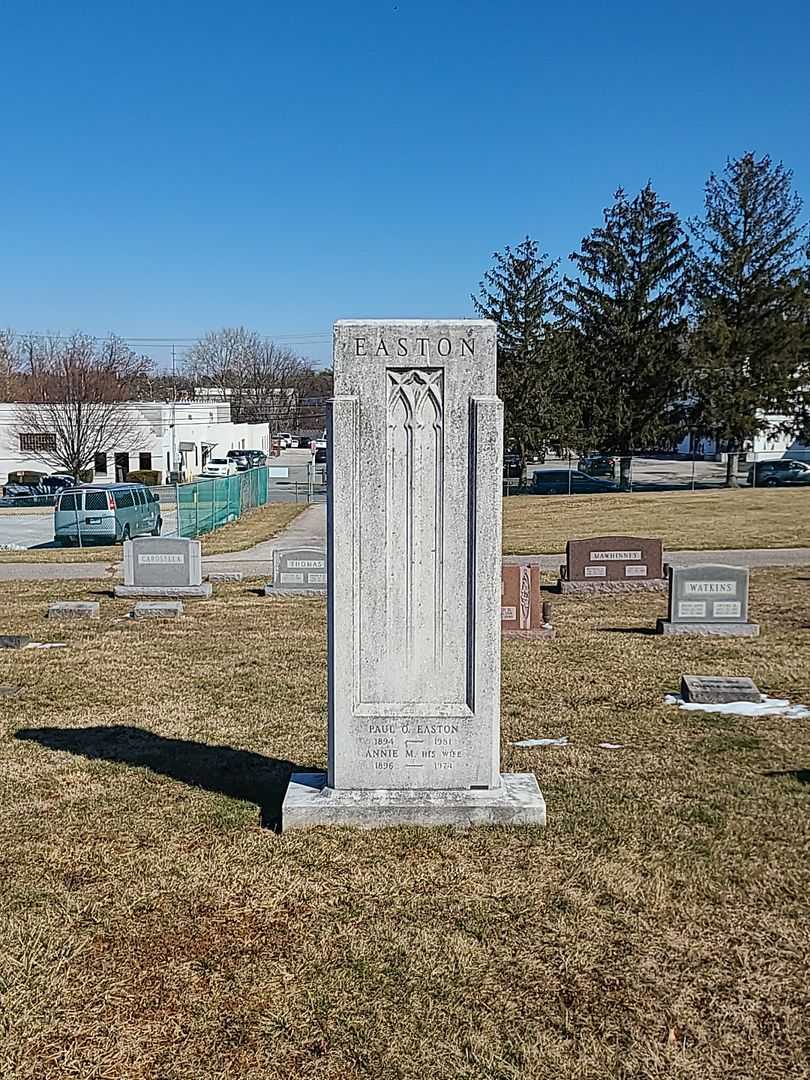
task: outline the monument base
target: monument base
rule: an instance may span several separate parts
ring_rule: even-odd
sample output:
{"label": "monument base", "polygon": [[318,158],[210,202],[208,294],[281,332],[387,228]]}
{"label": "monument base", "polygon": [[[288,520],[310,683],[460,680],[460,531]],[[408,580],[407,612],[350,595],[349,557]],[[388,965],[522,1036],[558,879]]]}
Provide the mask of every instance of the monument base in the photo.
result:
{"label": "monument base", "polygon": [[284,598],[312,596],[322,598],[326,596],[326,589],[320,589],[308,587],[297,588],[288,586],[275,586],[271,583],[267,583],[264,588],[264,596],[274,598]]}
{"label": "monument base", "polygon": [[206,599],[212,596],[212,585],[207,581],[199,585],[187,586],[138,586],[116,585],[114,590],[116,598],[197,598]]}
{"label": "monument base", "polygon": [[722,637],[758,637],[760,632],[759,624],[749,623],[675,623],[662,619],[658,619],[656,630],[657,634],[670,635],[713,636]]}
{"label": "monument base", "polygon": [[501,786],[497,789],[441,790],[337,790],[326,787],[326,772],[293,772],[282,808],[282,831],[305,827],[347,825],[362,828],[401,826],[456,826],[546,824],[546,806],[534,773],[501,774]]}
{"label": "monument base", "polygon": [[624,581],[570,581],[560,578],[558,582],[558,591],[562,594],[617,594],[644,591],[666,591],[668,587],[668,580],[663,578],[651,579],[636,579]]}

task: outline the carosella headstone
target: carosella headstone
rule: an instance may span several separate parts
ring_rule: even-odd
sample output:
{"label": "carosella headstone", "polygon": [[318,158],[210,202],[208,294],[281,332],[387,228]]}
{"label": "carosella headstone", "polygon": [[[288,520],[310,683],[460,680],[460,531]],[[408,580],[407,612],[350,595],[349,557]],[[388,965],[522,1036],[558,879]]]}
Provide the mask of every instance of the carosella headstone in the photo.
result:
{"label": "carosella headstone", "polygon": [[688,634],[710,636],[759,636],[759,625],[748,621],[748,594],[749,572],[747,568],[722,565],[704,565],[693,567],[669,567],[669,594],[668,619],[658,619],[658,632],[664,634]]}
{"label": "carosella headstone", "polygon": [[337,823],[370,827],[391,824],[473,824],[545,821],[545,805],[533,774],[501,775],[499,767],[501,568],[502,407],[496,395],[496,325],[488,321],[337,322],[334,349],[334,399],[331,406],[328,502],[328,570],[329,692],[328,774],[294,774],[283,808],[283,827]]}
{"label": "carosella headstone", "polygon": [[313,595],[324,594],[326,590],[327,572],[326,568],[327,554],[324,549],[303,547],[293,549],[273,550],[273,581],[265,586],[265,596],[286,596],[302,594]]}
{"label": "carosella headstone", "polygon": [[124,543],[124,584],[115,586],[116,597],[210,597],[212,590],[211,583],[202,581],[201,541],[182,538],[160,537],[141,537]]}

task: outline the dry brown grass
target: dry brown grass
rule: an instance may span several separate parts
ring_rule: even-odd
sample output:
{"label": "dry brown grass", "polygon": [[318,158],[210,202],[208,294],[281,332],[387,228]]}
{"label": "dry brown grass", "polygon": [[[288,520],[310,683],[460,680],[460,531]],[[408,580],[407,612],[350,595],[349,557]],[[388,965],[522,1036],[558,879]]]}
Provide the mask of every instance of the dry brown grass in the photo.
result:
{"label": "dry brown grass", "polygon": [[[242,550],[249,548],[262,541],[272,539],[306,508],[306,503],[284,503],[271,504],[246,512],[237,520],[201,537],[203,556]],[[82,548],[55,548],[27,549],[22,551],[0,552],[0,562],[37,563],[106,562],[113,564],[121,562],[123,557],[121,545],[105,546],[90,545]]]}
{"label": "dry brown grass", "polygon": [[[765,690],[810,702],[810,572],[772,569],[753,573],[752,610],[764,627],[760,640],[657,638],[642,633],[664,609],[663,596],[556,599],[557,641],[505,643],[503,697],[504,769],[536,771],[550,808],[548,829],[324,831],[278,835],[259,828],[257,803],[271,804],[284,761],[321,766],[325,758],[325,604],[312,600],[264,601],[244,586],[221,587],[212,601],[189,604],[183,621],[145,625],[120,620],[130,604],[103,597],[100,624],[53,624],[42,613],[54,597],[95,598],[94,585],[0,585],[0,630],[70,643],[65,651],[0,653],[0,682],[25,687],[19,699],[0,698],[0,1073],[4,1080],[273,1080],[599,1078],[796,1078],[808,1075],[806,1006],[810,732],[806,721],[754,720],[681,713],[660,701],[682,671],[751,674]],[[515,750],[509,741],[539,735],[569,735],[571,747],[546,751]],[[621,751],[599,750],[602,740],[625,744]]]}
{"label": "dry brown grass", "polygon": [[504,552],[508,554],[563,553],[567,539],[607,534],[653,536],[663,538],[665,550],[702,550],[738,548],[778,548],[810,545],[810,490],[782,489],[758,490],[739,489],[713,492],[618,493],[614,495],[576,496],[517,496],[504,499]]}
{"label": "dry brown grass", "polygon": [[251,548],[256,544],[273,538],[307,507],[307,503],[277,502],[244,513],[239,519],[216,530],[202,537],[203,555],[210,555],[233,552]]}

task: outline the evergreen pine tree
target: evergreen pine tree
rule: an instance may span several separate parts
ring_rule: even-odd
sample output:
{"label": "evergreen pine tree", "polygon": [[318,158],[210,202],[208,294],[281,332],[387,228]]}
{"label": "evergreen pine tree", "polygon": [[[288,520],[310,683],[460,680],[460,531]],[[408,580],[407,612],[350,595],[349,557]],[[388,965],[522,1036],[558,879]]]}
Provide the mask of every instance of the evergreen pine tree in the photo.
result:
{"label": "evergreen pine tree", "polygon": [[604,211],[604,223],[582,241],[581,250],[570,255],[580,275],[577,279],[566,278],[565,291],[577,337],[577,350],[588,377],[582,403],[594,449],[620,454],[621,484],[627,487],[632,452],[655,446],[674,435],[674,410],[683,382],[687,360],[684,346],[686,330],[685,308],[691,247],[676,215],[649,184],[632,200],[619,188],[612,205]]}
{"label": "evergreen pine tree", "polygon": [[557,323],[560,313],[560,283],[558,275],[558,262],[541,253],[536,242],[528,237],[513,249],[509,246],[493,256],[493,265],[479,285],[479,295],[472,298],[476,312],[482,317],[492,319],[498,323],[498,392],[504,403],[505,442],[516,447],[524,458],[530,451],[540,451],[548,445],[568,442],[577,423],[576,412],[561,394],[562,384],[569,372],[565,356],[565,339]]}
{"label": "evergreen pine tree", "polygon": [[767,413],[795,415],[801,411],[803,351],[806,347],[807,324],[801,313],[806,302],[806,285],[797,266],[805,230],[799,221],[802,200],[792,190],[792,173],[766,156],[758,159],[751,153],[727,162],[722,176],[711,175],[705,187],[705,216],[691,224],[699,248],[694,284],[695,328],[690,341],[693,367],[689,383],[690,428],[713,438],[727,453],[727,485],[735,484],[738,453],[750,437],[769,428]]}

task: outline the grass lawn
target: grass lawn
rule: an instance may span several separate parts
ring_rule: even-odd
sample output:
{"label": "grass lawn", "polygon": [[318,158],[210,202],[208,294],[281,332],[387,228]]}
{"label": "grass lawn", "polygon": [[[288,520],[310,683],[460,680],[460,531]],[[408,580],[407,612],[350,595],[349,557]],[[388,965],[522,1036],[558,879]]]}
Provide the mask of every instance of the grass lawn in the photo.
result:
{"label": "grass lawn", "polygon": [[563,553],[567,539],[610,534],[662,537],[665,550],[695,550],[739,548],[778,548],[810,545],[810,488],[805,490],[789,489],[752,490],[744,489],[709,492],[624,493],[588,496],[515,496],[504,499],[504,552],[510,554]]}
{"label": "grass lawn", "polygon": [[[644,633],[665,608],[663,595],[554,599],[557,641],[504,643],[503,769],[536,772],[549,806],[549,827],[275,833],[259,827],[259,804],[271,815],[289,762],[321,767],[325,760],[325,605],[317,600],[263,600],[244,585],[220,587],[211,601],[190,603],[180,622],[137,624],[121,618],[131,605],[103,594],[100,624],[46,622],[44,605],[53,597],[99,598],[96,584],[1,584],[0,630],[69,643],[67,650],[0,653],[0,683],[24,688],[19,697],[0,696],[0,1073],[4,1080],[277,1080],[302,1077],[318,1080],[516,1080],[526,1078],[775,1078],[807,1076],[807,899],[810,882],[810,724],[776,717],[756,720],[684,713],[661,703],[683,672],[752,675],[762,689],[810,703],[810,570],[754,571],[750,610],[763,627],[760,640],[660,638]],[[507,745],[522,736],[570,736],[570,748],[527,751]],[[622,750],[599,750],[601,740],[624,744]]]}
{"label": "grass lawn", "polygon": [[[277,502],[246,512],[237,520],[201,537],[203,556],[247,549],[262,541],[271,539],[284,529],[308,504],[302,503]],[[91,545],[83,548],[55,548],[29,549],[22,551],[0,552],[0,562],[49,563],[100,562],[119,563],[123,558],[121,545],[102,546]]]}

